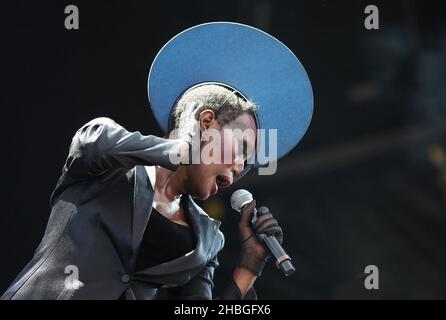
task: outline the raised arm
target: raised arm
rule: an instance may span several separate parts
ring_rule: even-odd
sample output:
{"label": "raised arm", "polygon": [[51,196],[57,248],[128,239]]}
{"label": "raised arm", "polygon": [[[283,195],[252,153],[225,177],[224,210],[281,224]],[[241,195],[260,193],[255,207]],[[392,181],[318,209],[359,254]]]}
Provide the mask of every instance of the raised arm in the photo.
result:
{"label": "raised arm", "polygon": [[161,138],[151,135],[144,136],[139,132],[130,132],[110,118],[103,117],[94,119],[83,126],[78,130],[73,138],[70,148],[69,155],[64,169],[75,175],[99,175],[108,171],[120,168],[131,168],[137,165],[159,165],[174,171],[177,165],[172,162],[170,156],[179,154],[180,152],[184,153],[187,147],[187,143],[180,140],[173,140]]}

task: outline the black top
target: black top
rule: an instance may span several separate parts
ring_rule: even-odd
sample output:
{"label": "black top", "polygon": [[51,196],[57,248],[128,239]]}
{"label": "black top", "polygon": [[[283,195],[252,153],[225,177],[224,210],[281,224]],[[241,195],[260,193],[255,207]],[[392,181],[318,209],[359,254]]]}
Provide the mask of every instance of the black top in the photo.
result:
{"label": "black top", "polygon": [[195,249],[195,242],[194,235],[192,228],[175,223],[160,213],[154,208],[152,208],[152,213],[144,233],[136,261],[136,270],[140,270],[146,268],[170,261],[180,257]]}

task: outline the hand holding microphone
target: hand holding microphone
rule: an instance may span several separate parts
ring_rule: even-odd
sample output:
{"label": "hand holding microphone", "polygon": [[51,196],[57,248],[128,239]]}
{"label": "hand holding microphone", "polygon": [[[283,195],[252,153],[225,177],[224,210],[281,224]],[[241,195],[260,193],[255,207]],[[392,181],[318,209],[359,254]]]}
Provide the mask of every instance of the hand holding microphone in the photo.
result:
{"label": "hand holding microphone", "polygon": [[237,265],[253,271],[256,275],[260,275],[265,263],[270,256],[274,259],[276,266],[287,276],[291,275],[295,270],[291,263],[291,259],[282,248],[281,244],[283,240],[283,233],[281,228],[266,207],[261,207],[256,211],[256,203],[251,194],[247,190],[240,189],[233,193],[231,197],[231,205],[233,209],[241,213],[241,218],[239,223],[239,227],[242,246],[242,252]]}

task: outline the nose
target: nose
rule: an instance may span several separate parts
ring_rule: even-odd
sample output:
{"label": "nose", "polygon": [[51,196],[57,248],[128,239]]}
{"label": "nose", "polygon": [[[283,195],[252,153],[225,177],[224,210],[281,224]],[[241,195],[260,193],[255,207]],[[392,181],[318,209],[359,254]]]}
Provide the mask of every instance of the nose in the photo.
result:
{"label": "nose", "polygon": [[244,164],[242,163],[240,164],[234,164],[232,168],[233,178],[235,179],[243,172],[244,168]]}

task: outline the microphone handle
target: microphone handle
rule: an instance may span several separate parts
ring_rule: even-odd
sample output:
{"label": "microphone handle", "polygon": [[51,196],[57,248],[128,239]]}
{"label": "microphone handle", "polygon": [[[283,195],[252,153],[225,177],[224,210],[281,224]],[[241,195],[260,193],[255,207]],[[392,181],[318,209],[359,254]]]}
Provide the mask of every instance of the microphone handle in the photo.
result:
{"label": "microphone handle", "polygon": [[256,235],[263,245],[265,249],[269,252],[270,256],[272,257],[277,268],[280,269],[285,276],[291,276],[295,271],[295,269],[291,262],[291,259],[277,240],[274,236],[268,236],[263,234]]}

